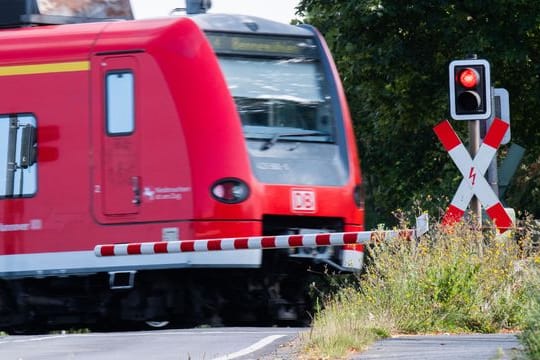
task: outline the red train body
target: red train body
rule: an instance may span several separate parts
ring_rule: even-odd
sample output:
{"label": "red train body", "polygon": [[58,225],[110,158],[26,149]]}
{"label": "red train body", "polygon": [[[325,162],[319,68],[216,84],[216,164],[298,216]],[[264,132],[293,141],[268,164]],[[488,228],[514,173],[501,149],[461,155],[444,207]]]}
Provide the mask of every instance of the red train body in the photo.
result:
{"label": "red train body", "polygon": [[[360,267],[361,251],[308,249],[264,253],[260,250],[97,258],[92,251],[98,244],[266,235],[301,232],[363,231],[362,185],[351,119],[335,67],[320,35],[313,28],[301,28],[253,19],[247,24],[239,17],[209,14],[192,17],[50,26],[0,31],[0,297],[0,327],[6,329],[33,324],[91,323],[96,317],[110,318],[113,312],[122,320],[169,320],[186,313],[177,299],[202,297],[210,285],[195,290],[196,268],[203,274],[201,284],[213,284],[221,273],[232,279],[257,278],[268,286],[282,281],[283,274],[300,269],[283,263],[326,264],[342,269]],[[208,303],[196,305],[196,314],[212,307]],[[275,76],[270,85],[255,75]],[[280,85],[293,90],[269,89],[266,95],[259,91]],[[271,31],[251,31],[252,27],[271,26]],[[246,275],[242,269],[251,269],[258,275]],[[243,68],[250,75],[240,79]],[[229,32],[219,28],[225,22]],[[247,28],[241,33],[235,26]]]}

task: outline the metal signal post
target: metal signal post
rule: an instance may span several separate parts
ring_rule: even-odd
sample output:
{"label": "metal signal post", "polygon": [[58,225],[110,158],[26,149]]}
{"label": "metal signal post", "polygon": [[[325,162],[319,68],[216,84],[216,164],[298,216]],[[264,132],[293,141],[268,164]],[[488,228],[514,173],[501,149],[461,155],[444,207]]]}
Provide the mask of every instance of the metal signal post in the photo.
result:
{"label": "metal signal post", "polygon": [[[480,147],[480,120],[468,121],[469,143],[469,152],[472,158],[476,157],[477,154]],[[480,202],[477,196],[473,196],[470,205],[471,212],[477,220],[480,228],[482,225],[482,210]],[[474,174],[472,168],[469,177],[479,176],[483,176],[483,174]]]}
{"label": "metal signal post", "polygon": [[[453,60],[449,66],[450,113],[452,118],[456,120],[468,120],[469,138],[469,152],[473,159],[476,155],[480,146],[480,120],[485,120],[490,118],[492,112],[491,95],[490,64],[486,60],[480,59]],[[477,197],[474,197],[471,202],[471,211],[478,220],[481,226],[482,216],[481,206]],[[475,174],[470,174],[470,176],[475,176]]]}

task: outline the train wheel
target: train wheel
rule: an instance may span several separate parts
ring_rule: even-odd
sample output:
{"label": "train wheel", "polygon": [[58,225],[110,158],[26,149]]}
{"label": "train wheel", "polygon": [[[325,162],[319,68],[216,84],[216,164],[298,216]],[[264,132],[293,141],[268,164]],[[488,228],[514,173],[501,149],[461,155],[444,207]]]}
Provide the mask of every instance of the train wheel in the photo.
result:
{"label": "train wheel", "polygon": [[171,323],[168,321],[146,321],[145,324],[149,327],[153,329],[162,329],[168,326]]}

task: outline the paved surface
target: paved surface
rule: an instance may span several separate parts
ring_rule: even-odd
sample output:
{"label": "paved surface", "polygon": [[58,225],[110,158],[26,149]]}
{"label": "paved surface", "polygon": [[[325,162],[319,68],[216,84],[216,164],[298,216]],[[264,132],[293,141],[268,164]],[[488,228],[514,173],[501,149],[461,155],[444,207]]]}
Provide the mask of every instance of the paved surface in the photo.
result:
{"label": "paved surface", "polygon": [[418,336],[403,336],[382,340],[375,343],[365,352],[352,356],[351,359],[358,360],[387,359],[414,360],[499,360],[507,359],[510,360],[516,358],[521,348],[516,336],[512,334],[480,334],[478,335],[440,335]]}
{"label": "paved surface", "polygon": [[204,360],[263,359],[266,355],[273,356],[278,353],[280,347],[294,339],[302,329],[292,328],[215,328],[211,329],[169,330],[143,332],[130,332],[50,335],[28,336],[6,336],[0,337],[0,360],[140,360]]}

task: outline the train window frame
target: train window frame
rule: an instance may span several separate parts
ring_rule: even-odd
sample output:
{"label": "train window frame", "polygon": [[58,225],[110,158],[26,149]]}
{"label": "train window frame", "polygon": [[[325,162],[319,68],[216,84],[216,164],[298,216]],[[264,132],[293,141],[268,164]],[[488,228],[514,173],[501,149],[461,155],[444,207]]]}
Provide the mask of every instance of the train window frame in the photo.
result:
{"label": "train window frame", "polygon": [[[108,71],[105,75],[105,123],[107,135],[112,136],[124,136],[133,134],[135,130],[135,105],[136,101],[135,96],[135,91],[136,81],[134,71],[129,69],[119,70]],[[112,80],[127,77],[130,82],[123,84]],[[119,88],[123,86],[126,88]]]}
{"label": "train window frame", "polygon": [[[26,163],[27,159],[22,159],[23,129],[28,126],[34,127],[36,130],[38,121],[36,116],[31,113],[12,113],[10,114],[0,114],[0,199],[8,199],[33,197],[37,194],[38,188],[38,167],[37,148],[33,150],[35,155],[34,161],[30,164]],[[15,135],[15,147],[11,152],[9,149],[9,137]],[[8,163],[12,163],[13,176],[9,181],[8,167]],[[34,143],[29,145],[35,147],[39,146],[37,140],[33,137]],[[11,189],[7,188],[11,182]]]}

